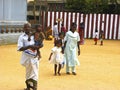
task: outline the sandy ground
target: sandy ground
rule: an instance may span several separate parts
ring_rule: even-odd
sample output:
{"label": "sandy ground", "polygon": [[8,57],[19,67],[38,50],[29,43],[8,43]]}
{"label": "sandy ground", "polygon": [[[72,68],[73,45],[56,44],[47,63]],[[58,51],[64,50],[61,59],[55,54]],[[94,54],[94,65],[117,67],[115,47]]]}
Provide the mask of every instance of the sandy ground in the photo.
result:
{"label": "sandy ground", "polygon": [[[79,56],[79,60],[81,64],[81,65],[76,67],[77,73],[77,75],[75,76],[71,74],[72,75],[66,75],[65,73],[65,69],[64,67],[61,71],[62,76],[54,76],[53,73],[53,65],[51,64],[49,64],[48,59],[50,52],[50,51],[53,46],[53,41],[44,41],[44,46],[41,50],[42,58],[41,62],[40,60],[39,75],[38,90],[120,90],[120,41],[116,40],[104,40],[104,46],[97,45],[95,46],[93,40],[87,40],[89,39],[85,40],[85,45],[82,45],[81,48],[81,55]],[[25,88],[25,82],[24,84],[25,78],[25,68],[19,64],[20,60],[21,52],[17,52],[16,49],[17,49],[17,45],[15,44],[13,45],[4,45],[0,46],[0,85],[1,89],[0,90],[23,90],[24,86]]]}

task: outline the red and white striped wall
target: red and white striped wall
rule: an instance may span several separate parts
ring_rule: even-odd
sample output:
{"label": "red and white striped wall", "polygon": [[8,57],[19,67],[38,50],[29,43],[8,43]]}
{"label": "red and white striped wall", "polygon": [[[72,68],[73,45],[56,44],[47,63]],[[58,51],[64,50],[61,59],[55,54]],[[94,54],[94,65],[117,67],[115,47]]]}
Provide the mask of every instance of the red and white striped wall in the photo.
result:
{"label": "red and white striped wall", "polygon": [[46,17],[47,17],[46,20],[47,26],[51,26],[53,29],[54,21],[55,23],[57,19],[62,19],[62,21],[58,21],[58,27],[60,31],[61,23],[63,22],[65,27],[66,27],[67,30],[71,29],[70,28],[70,26],[72,22],[76,22],[77,24],[77,29],[78,27],[81,22],[85,22],[85,26],[84,35],[85,38],[94,38],[95,29],[97,28],[98,29],[98,33],[101,31],[99,30],[103,30],[105,34],[105,39],[120,39],[120,15],[118,14],[87,14],[85,15],[80,13],[68,12],[47,12]]}

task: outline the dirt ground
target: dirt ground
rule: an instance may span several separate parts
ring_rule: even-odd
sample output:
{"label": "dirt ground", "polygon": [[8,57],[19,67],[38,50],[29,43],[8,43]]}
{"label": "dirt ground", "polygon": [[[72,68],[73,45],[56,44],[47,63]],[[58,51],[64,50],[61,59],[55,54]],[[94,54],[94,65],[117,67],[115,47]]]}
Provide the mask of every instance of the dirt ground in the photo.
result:
{"label": "dirt ground", "polygon": [[[104,40],[104,46],[100,46],[99,43],[100,43],[98,40],[98,45],[94,45],[94,41],[91,39],[86,39],[85,41],[85,45],[82,45],[81,48],[81,55],[79,56],[79,60],[81,64],[80,66],[76,66],[77,75],[75,76],[71,74],[72,75],[66,75],[65,72],[65,66],[61,71],[61,76],[54,76],[53,73],[53,65],[51,64],[49,64],[48,59],[51,49],[53,46],[53,41],[44,41],[44,46],[41,50],[42,58],[41,62],[40,60],[39,75],[38,90],[120,90],[120,41],[118,40]],[[21,54],[22,53],[17,51],[17,45],[16,44],[12,45],[4,45],[0,46],[0,85],[1,89],[0,90],[23,90],[25,86],[25,69],[24,67],[20,65],[20,60]]]}

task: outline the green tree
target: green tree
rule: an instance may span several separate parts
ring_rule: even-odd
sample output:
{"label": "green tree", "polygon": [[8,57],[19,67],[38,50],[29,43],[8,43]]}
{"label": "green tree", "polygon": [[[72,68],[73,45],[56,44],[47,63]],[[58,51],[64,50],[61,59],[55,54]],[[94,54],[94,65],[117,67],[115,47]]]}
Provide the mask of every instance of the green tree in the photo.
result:
{"label": "green tree", "polygon": [[117,13],[119,13],[120,15],[120,3],[117,2],[120,2],[120,0],[110,0],[112,11],[112,12]]}
{"label": "green tree", "polygon": [[118,13],[119,15],[120,11],[120,4],[119,5],[118,1],[120,2],[120,0],[71,0],[67,0],[66,5],[66,7],[68,10],[77,11],[84,13]]}
{"label": "green tree", "polygon": [[86,6],[86,0],[67,0],[66,3],[67,1],[66,6],[66,7],[68,10],[77,11],[84,12],[86,9],[85,10]]}

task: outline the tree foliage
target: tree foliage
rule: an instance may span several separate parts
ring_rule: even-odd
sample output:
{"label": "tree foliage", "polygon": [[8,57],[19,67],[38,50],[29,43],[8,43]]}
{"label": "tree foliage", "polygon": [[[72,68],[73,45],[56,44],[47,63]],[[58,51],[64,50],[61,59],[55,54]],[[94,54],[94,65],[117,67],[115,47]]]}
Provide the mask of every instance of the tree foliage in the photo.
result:
{"label": "tree foliage", "polygon": [[66,7],[67,10],[78,11],[84,13],[116,13],[120,14],[120,4],[119,5],[118,1],[120,2],[120,0],[71,0],[67,0]]}
{"label": "tree foliage", "polygon": [[66,5],[67,9],[70,9],[75,11],[79,11],[79,9],[82,13],[83,12],[86,5],[86,1],[84,0],[67,0],[67,4]]}

